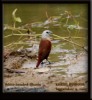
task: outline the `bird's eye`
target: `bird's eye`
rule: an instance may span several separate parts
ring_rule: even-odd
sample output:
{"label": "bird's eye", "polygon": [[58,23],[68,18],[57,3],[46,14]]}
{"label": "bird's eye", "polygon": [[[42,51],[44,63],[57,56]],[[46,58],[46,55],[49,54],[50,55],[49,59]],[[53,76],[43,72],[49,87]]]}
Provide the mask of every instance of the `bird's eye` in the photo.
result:
{"label": "bird's eye", "polygon": [[50,32],[45,32],[48,33]]}

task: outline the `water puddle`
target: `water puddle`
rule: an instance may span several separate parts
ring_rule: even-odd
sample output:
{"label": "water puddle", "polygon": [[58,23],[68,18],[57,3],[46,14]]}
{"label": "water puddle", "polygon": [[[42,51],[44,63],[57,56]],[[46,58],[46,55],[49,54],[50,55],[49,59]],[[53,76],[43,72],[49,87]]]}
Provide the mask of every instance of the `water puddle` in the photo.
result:
{"label": "water puddle", "polygon": [[[50,71],[52,73],[60,74],[65,75],[71,75],[71,74],[76,76],[77,75],[85,75],[81,73],[87,73],[87,55],[83,54],[79,54],[77,58],[76,59],[76,54],[74,50],[69,50],[68,49],[68,53],[64,48],[63,50],[62,48],[63,52],[67,52],[67,53],[62,54],[62,53],[51,54],[50,58],[52,62],[53,63],[48,65],[46,61],[42,66],[40,63],[39,68],[40,69],[35,69],[36,72],[41,73],[49,72]],[[30,61],[26,61],[22,66],[22,68],[33,68],[33,70],[36,66],[37,60],[28,60]],[[55,60],[55,56],[56,54],[57,56],[56,60],[57,59],[59,60],[57,61],[53,61]]]}
{"label": "water puddle", "polygon": [[25,62],[22,66],[22,68],[35,68],[36,64],[36,61],[29,61]]}

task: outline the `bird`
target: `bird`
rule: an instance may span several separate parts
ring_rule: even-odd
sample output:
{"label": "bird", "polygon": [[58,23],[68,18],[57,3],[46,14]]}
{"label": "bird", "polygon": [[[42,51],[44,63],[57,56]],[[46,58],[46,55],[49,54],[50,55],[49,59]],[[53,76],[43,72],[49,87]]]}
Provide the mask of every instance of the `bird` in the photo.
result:
{"label": "bird", "polygon": [[41,64],[43,64],[43,60],[45,60],[45,58],[49,63],[50,65],[50,62],[48,61],[48,57],[50,53],[52,45],[51,42],[50,36],[52,33],[52,31],[48,30],[46,30],[42,32],[42,35],[41,40],[39,46],[38,56],[38,60],[36,66],[36,68],[38,68],[41,62]]}

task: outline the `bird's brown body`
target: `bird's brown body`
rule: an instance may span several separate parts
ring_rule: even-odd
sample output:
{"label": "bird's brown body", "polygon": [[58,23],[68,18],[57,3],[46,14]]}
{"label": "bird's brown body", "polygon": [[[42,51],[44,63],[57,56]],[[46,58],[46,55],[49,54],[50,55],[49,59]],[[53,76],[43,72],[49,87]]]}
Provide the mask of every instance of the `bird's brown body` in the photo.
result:
{"label": "bird's brown body", "polygon": [[50,52],[51,50],[51,41],[48,39],[41,39],[39,47],[38,57],[38,61],[36,67],[37,68],[38,68],[40,63],[45,59],[47,60]]}

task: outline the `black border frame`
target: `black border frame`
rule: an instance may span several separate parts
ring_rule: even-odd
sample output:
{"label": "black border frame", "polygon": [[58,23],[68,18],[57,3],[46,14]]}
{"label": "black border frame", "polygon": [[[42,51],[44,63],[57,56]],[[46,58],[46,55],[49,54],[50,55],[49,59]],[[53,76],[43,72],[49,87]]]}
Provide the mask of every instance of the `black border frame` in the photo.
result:
{"label": "black border frame", "polygon": [[[3,88],[2,88],[1,92],[0,96],[2,96],[4,100],[5,99],[16,99],[14,98],[19,99],[43,99],[41,100],[46,99],[69,99],[73,100],[80,99],[86,100],[90,99],[91,93],[91,83],[90,85],[91,81],[90,79],[91,75],[91,67],[90,69],[91,62],[90,58],[91,54],[90,56],[91,50],[90,51],[91,47],[90,49],[91,44],[90,46],[91,36],[91,22],[90,24],[91,20],[90,22],[91,18],[91,1],[89,0],[53,0],[55,1],[51,0],[14,0],[16,1],[12,0],[3,0],[1,1],[1,5],[0,7],[2,8],[1,11],[2,12],[1,19],[1,23],[2,21],[1,26],[2,27],[1,34],[2,32],[1,36],[3,33],[3,4],[18,3],[39,3],[37,4],[42,3],[58,3],[56,4],[61,3],[67,3],[71,4],[69,3],[76,4],[74,3],[88,4],[88,62],[89,60],[88,65],[88,91],[87,93],[85,92],[86,93],[82,92],[69,92],[63,93],[65,92],[61,93],[63,92],[59,93],[54,92],[48,93],[50,92],[46,93],[3,93]],[[3,77],[2,71],[3,69],[2,66],[0,71],[1,71],[1,79],[3,80],[3,79],[2,75]],[[1,39],[2,47],[3,48],[3,39]],[[3,55],[1,54],[2,55],[1,62],[3,66],[2,60],[3,56]],[[3,87],[3,81],[2,82],[1,87]],[[3,49],[1,50],[3,53]],[[3,37],[2,35],[1,37]],[[47,98],[48,97],[50,98]]]}

